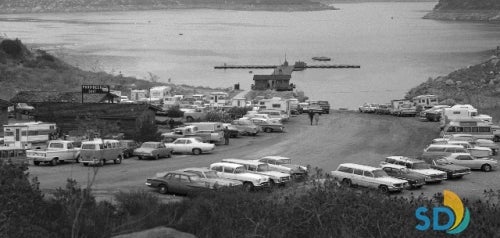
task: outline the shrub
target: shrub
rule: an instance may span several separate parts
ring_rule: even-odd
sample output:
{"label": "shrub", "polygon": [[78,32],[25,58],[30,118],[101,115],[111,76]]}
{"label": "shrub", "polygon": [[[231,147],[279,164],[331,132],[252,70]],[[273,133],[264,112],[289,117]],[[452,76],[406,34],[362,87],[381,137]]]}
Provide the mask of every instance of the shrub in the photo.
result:
{"label": "shrub", "polygon": [[175,117],[173,118],[179,117],[183,117],[184,113],[185,112],[181,111],[179,106],[175,106],[168,108],[168,109],[166,113],[168,117]]}
{"label": "shrub", "polygon": [[0,50],[1,48],[4,52],[13,57],[20,57],[22,54],[22,45],[21,41],[17,39],[15,40],[4,39],[0,44]]}

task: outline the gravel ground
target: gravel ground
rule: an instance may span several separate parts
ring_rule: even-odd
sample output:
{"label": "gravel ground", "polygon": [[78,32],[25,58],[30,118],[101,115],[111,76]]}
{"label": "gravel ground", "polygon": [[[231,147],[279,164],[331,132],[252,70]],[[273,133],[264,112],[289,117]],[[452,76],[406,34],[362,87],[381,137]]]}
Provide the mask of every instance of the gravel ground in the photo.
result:
{"label": "gravel ground", "polygon": [[[97,198],[112,199],[112,194],[118,191],[127,191],[147,188],[144,184],[146,178],[151,176],[160,171],[173,170],[188,167],[205,167],[224,158],[256,159],[266,155],[280,155],[292,158],[295,163],[309,165],[313,168],[319,168],[326,172],[333,170],[341,163],[350,162],[376,166],[387,156],[394,155],[402,155],[415,156],[419,155],[432,139],[438,137],[439,131],[437,123],[419,121],[415,118],[403,118],[384,115],[365,114],[356,112],[342,111],[320,116],[319,126],[311,126],[306,114],[291,118],[290,122],[285,123],[286,133],[261,133],[255,137],[246,136],[230,140],[230,145],[219,145],[213,153],[196,156],[190,155],[175,155],[169,159],[140,161],[133,157],[125,160],[119,165],[110,164],[97,169],[97,175],[93,187]],[[430,196],[445,189],[449,189],[464,197],[472,199],[482,197],[482,192],[486,189],[500,189],[500,171],[487,172],[475,171],[461,179],[446,181],[440,184],[428,185],[419,190],[403,191],[404,196],[412,194]],[[30,166],[29,171],[32,176],[38,177],[42,191],[50,192],[59,187],[64,187],[67,178],[75,178],[81,185],[86,186],[95,169],[75,163],[68,163],[53,167],[49,166]],[[163,196],[167,200],[178,199],[173,196]]]}

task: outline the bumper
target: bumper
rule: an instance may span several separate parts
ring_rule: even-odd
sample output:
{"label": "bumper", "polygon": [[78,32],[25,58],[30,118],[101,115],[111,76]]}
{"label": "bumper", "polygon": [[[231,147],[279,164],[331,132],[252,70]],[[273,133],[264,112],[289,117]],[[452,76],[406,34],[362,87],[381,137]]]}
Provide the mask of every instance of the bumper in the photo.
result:
{"label": "bumper", "polygon": [[253,186],[256,188],[254,189],[265,189],[270,187],[270,183],[268,182],[265,182],[261,183],[258,185]]}
{"label": "bumper", "polygon": [[135,153],[132,155],[139,157],[139,156],[143,158],[152,158],[155,156],[151,154],[139,153]]}
{"label": "bumper", "polygon": [[409,183],[409,187],[413,188],[417,187],[421,187],[421,186],[425,185],[425,181],[421,181],[423,182],[417,182],[410,184]]}
{"label": "bumper", "polygon": [[452,178],[463,177],[461,176],[467,175],[471,173],[470,171],[466,171],[468,172],[464,172],[452,173],[451,176]]}
{"label": "bumper", "polygon": [[92,165],[96,165],[100,163],[100,160],[96,159],[92,159],[94,160],[80,160],[80,163]]}
{"label": "bumper", "polygon": [[30,156],[26,158],[31,161],[44,162],[49,162],[53,159],[49,157],[34,156]]}
{"label": "bumper", "polygon": [[446,175],[445,177],[439,176],[434,177],[426,178],[425,181],[427,183],[442,182],[440,181],[446,180]]}

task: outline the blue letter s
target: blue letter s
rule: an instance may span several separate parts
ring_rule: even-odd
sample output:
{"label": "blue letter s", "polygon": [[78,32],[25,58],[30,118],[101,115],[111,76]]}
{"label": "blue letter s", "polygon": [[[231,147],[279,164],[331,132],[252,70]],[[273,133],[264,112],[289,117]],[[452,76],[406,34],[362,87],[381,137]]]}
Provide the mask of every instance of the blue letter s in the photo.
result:
{"label": "blue letter s", "polygon": [[417,219],[423,222],[423,225],[419,224],[417,224],[416,229],[422,231],[429,229],[431,223],[429,218],[428,218],[425,213],[429,210],[425,207],[420,207],[415,211],[415,215]]}

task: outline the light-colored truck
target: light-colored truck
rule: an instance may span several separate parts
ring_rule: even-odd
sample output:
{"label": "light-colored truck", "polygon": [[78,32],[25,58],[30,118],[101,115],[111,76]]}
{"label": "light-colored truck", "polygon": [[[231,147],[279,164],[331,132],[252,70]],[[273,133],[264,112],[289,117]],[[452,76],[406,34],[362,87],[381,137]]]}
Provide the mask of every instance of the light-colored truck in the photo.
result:
{"label": "light-colored truck", "polygon": [[48,163],[54,166],[59,163],[63,163],[68,161],[72,161],[79,162],[80,154],[80,148],[76,147],[73,141],[61,140],[53,140],[48,143],[47,149],[41,149],[27,150],[26,152],[28,160],[32,160],[34,165],[38,166],[41,163]]}

